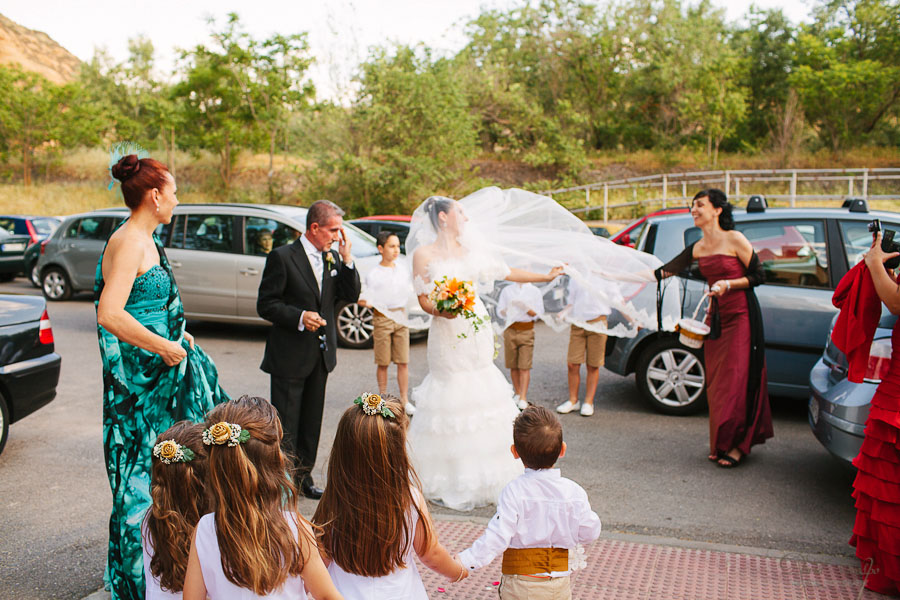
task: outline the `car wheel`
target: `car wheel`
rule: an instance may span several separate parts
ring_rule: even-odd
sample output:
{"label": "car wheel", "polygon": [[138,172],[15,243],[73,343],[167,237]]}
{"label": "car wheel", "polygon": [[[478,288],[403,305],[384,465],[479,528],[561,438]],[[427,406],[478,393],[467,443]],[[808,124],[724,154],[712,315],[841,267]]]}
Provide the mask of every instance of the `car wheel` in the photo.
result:
{"label": "car wheel", "polygon": [[653,342],[643,350],[638,359],[635,370],[637,385],[642,395],[649,405],[661,413],[675,415],[689,415],[700,411],[706,406],[705,387],[705,370],[703,364],[702,355],[699,351],[685,347],[672,336],[665,336]]}
{"label": "car wheel", "polygon": [[69,299],[72,294],[72,287],[68,276],[60,267],[50,267],[44,270],[41,279],[41,286],[43,294],[48,300],[57,301],[64,301]]}
{"label": "car wheel", "polygon": [[371,309],[355,303],[342,303],[337,306],[336,312],[338,341],[343,346],[351,348],[370,348],[373,344],[373,314]]}
{"label": "car wheel", "polygon": [[0,393],[0,453],[2,453],[8,438],[9,426],[9,413],[5,398]]}
{"label": "car wheel", "polygon": [[42,287],[40,276],[40,272],[38,268],[36,262],[32,267],[30,271],[30,280],[34,287],[38,288]]}

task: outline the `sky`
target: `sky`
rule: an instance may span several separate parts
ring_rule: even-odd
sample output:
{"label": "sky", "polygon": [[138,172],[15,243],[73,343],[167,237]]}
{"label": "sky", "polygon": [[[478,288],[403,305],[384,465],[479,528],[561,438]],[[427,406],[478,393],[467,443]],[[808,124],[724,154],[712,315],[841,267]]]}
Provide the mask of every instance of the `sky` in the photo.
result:
{"label": "sky", "polygon": [[[142,34],[153,42],[160,71],[169,73],[174,65],[178,48],[189,48],[208,41],[208,17],[223,22],[229,11],[238,13],[246,30],[258,39],[275,33],[290,34],[306,31],[316,64],[309,70],[319,97],[339,100],[347,90],[356,66],[365,60],[370,47],[392,43],[415,44],[421,42],[440,53],[453,54],[465,44],[463,25],[485,9],[505,9],[523,4],[523,0],[274,0],[157,0],[151,3],[138,0],[40,0],[1,0],[0,13],[23,26],[46,33],[81,60],[90,60],[96,48],[105,48],[117,62],[127,58],[127,40]],[[807,20],[809,0],[712,0],[714,5],[725,8],[728,21],[734,21],[745,15],[752,4],[762,8],[781,7],[795,24]]]}

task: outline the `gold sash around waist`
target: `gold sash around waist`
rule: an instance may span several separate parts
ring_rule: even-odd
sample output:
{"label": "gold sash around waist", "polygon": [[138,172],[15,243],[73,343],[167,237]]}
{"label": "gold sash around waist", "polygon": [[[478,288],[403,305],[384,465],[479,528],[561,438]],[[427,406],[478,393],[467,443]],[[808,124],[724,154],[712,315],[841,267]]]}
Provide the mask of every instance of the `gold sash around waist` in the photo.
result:
{"label": "gold sash around waist", "polygon": [[532,575],[540,573],[561,572],[568,570],[568,550],[564,548],[525,548],[521,549],[509,548],[503,553],[502,564],[502,573],[506,575]]}
{"label": "gold sash around waist", "polygon": [[509,325],[510,328],[521,331],[530,330],[534,328],[534,321],[528,321],[526,322],[514,322]]}

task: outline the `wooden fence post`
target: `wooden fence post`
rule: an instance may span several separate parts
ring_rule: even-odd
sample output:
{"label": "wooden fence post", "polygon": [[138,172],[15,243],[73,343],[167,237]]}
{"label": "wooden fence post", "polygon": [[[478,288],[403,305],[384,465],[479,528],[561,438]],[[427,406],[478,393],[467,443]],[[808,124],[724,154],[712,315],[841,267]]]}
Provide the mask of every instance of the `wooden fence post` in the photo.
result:
{"label": "wooden fence post", "polygon": [[603,193],[603,216],[604,224],[607,224],[608,220],[608,184],[604,182]]}
{"label": "wooden fence post", "polygon": [[662,208],[665,209],[667,208],[667,176],[665,173],[662,177]]}
{"label": "wooden fence post", "polygon": [[792,170],[792,175],[790,185],[790,207],[795,207],[796,196],[797,184],[797,172]]}
{"label": "wooden fence post", "polygon": [[862,188],[863,186],[862,194],[864,199],[868,201],[868,183],[869,169],[865,168],[863,173],[863,177]]}

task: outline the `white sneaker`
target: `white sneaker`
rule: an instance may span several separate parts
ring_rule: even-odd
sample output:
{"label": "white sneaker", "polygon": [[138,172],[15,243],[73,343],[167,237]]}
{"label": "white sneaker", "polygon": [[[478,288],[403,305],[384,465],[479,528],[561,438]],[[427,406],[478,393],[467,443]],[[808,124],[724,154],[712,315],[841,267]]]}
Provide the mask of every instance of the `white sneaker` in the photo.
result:
{"label": "white sneaker", "polygon": [[556,411],[561,414],[567,414],[575,410],[579,407],[579,404],[570,402],[572,401],[567,400],[567,401],[563,403],[556,407]]}
{"label": "white sneaker", "polygon": [[529,402],[520,398],[517,395],[515,398],[517,407],[521,410],[525,410],[529,406]]}
{"label": "white sneaker", "polygon": [[583,403],[581,405],[580,412],[581,416],[588,417],[594,415],[594,409],[593,404]]}
{"label": "white sneaker", "polygon": [[417,409],[416,408],[412,403],[408,401],[405,405],[405,411],[408,416],[410,416],[414,415]]}

